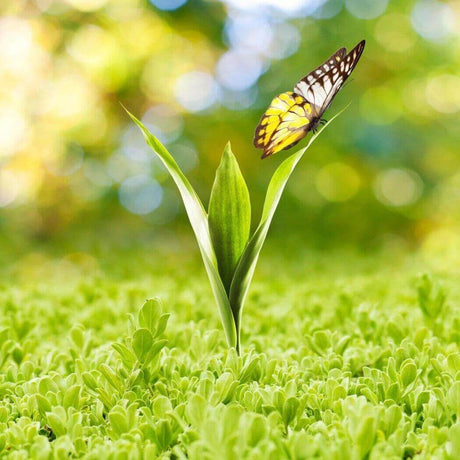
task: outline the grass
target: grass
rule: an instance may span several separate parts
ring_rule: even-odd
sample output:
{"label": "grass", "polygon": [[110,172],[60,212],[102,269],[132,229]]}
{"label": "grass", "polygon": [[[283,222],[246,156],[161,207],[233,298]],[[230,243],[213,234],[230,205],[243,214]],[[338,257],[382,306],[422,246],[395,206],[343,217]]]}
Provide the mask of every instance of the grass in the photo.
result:
{"label": "grass", "polygon": [[[172,246],[162,254],[156,249],[120,249],[104,255],[76,253],[67,256],[43,251],[24,255],[2,269],[5,281],[0,288],[0,457],[14,459],[83,457],[93,459],[117,458],[266,459],[300,459],[317,457],[327,459],[460,458],[460,425],[457,420],[460,402],[459,303],[459,285],[452,269],[437,266],[421,254],[378,255],[339,251],[321,253],[295,249],[269,242],[248,297],[242,340],[242,357],[227,348],[212,295],[196,251],[183,252],[184,243],[180,241],[180,254]],[[143,303],[154,295],[162,300]],[[421,277],[419,272],[429,272],[429,277]]]}

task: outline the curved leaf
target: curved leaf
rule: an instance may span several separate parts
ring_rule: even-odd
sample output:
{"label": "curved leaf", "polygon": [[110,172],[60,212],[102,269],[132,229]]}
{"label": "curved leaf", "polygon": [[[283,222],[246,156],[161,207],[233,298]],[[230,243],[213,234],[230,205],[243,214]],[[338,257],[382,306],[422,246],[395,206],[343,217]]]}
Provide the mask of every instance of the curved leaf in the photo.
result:
{"label": "curved leaf", "polygon": [[130,117],[138,126],[141,130],[147,143],[158,156],[163,163],[179,189],[185,208],[198,243],[207,274],[219,309],[228,344],[231,347],[236,345],[236,328],[226,291],[223,285],[219,273],[215,253],[212,244],[208,226],[208,221],[206,212],[197,194],[181,170],[172,156],[156,137],[150,133],[144,125],[133,115],[126,109],[125,109]]}
{"label": "curved leaf", "polygon": [[260,222],[256,230],[245,249],[238,263],[232,282],[229,295],[230,301],[233,311],[237,314],[236,318],[237,336],[237,347],[239,350],[239,342],[241,318],[242,310],[261,250],[270,226],[273,217],[287,182],[293,171],[305,152],[327,126],[346,109],[346,107],[328,122],[324,128],[312,136],[306,147],[291,155],[279,165],[272,177],[268,187]]}

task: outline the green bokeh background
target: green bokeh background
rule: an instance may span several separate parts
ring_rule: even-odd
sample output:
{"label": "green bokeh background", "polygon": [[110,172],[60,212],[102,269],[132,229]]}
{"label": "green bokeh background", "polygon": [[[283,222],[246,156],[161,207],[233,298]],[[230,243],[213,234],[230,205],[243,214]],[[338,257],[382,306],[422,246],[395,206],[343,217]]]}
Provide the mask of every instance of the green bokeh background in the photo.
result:
{"label": "green bokeh background", "polygon": [[44,243],[53,245],[63,241],[82,253],[93,244],[122,245],[150,245],[178,237],[187,224],[182,204],[170,179],[128,119],[120,103],[142,119],[176,156],[206,204],[224,145],[230,140],[250,189],[254,222],[258,219],[267,183],[277,165],[290,153],[286,151],[264,161],[251,143],[255,126],[271,99],[278,93],[292,89],[297,81],[341,46],[351,47],[364,37],[368,43],[360,63],[326,115],[327,119],[351,101],[351,106],[318,140],[302,161],[287,188],[271,230],[271,238],[282,246],[288,240],[314,247],[352,246],[362,248],[419,248],[451,267],[458,242],[459,180],[458,140],[459,78],[455,75],[459,54],[455,3],[430,0],[409,1],[307,0],[207,1],[151,0],[20,0],[0,5],[0,93],[2,112],[0,119],[0,232],[4,254],[22,253]]}

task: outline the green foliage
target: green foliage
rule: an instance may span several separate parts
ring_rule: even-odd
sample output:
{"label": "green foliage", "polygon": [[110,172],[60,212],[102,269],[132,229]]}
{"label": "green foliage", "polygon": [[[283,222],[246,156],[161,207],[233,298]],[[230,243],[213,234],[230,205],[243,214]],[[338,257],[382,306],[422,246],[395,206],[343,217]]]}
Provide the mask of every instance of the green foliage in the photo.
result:
{"label": "green foliage", "polygon": [[[412,282],[423,258],[399,265],[373,257],[371,261],[349,253],[320,255],[303,252],[291,261],[269,250],[260,267],[264,276],[254,284],[250,296],[261,308],[248,310],[246,316],[252,347],[240,357],[234,348],[228,349],[218,330],[219,319],[210,300],[207,281],[199,271],[198,260],[185,259],[181,266],[158,256],[157,250],[141,249],[139,253],[117,253],[112,256],[131,277],[106,274],[89,278],[73,275],[65,285],[46,279],[38,283],[12,282],[0,288],[0,398],[0,457],[5,459],[86,457],[92,459],[147,458],[231,459],[236,458],[269,459],[380,459],[384,458],[451,459],[459,458],[460,352],[454,326],[460,317],[452,305],[458,304],[459,290],[452,273],[430,274],[432,286],[441,286],[445,294],[443,328],[433,330],[418,305],[418,283]],[[157,298],[142,302],[152,290],[164,299],[164,306]],[[280,257],[283,261],[283,271],[278,270]],[[398,330],[390,334],[389,323]]]}
{"label": "green foliage", "polygon": [[209,227],[213,246],[215,250],[221,277],[227,292],[230,288],[236,266],[245,247],[249,237],[251,221],[251,209],[249,193],[236,159],[232,153],[230,143],[228,143],[223,152],[222,159],[217,171],[209,203]]}
{"label": "green foliage", "polygon": [[[296,166],[306,151],[323,130],[321,130],[311,137],[306,147],[291,155],[279,165],[272,177],[267,190],[264,205],[260,222],[243,253],[236,269],[229,294],[230,303],[236,315],[237,338],[240,338],[241,317],[244,304],[260,254],[276,209],[283,193],[284,189]],[[346,109],[342,109],[342,111],[335,115],[329,122],[330,123]]]}
{"label": "green foliage", "polygon": [[[288,157],[275,171],[268,187],[260,223],[253,235],[248,241],[250,226],[250,204],[249,193],[235,157],[231,151],[230,143],[225,147],[211,194],[208,217],[198,196],[171,155],[161,143],[137,118],[127,111],[131,118],[141,130],[147,143],[163,162],[178,188],[185,206],[192,228],[195,234],[221,316],[229,347],[235,347],[240,353],[241,337],[241,322],[243,306],[250,286],[261,250],[264,243],[273,217],[286,185],[293,171],[305,152],[319,135],[321,130],[312,136],[306,147]],[[329,124],[345,110],[345,108],[330,120]]]}
{"label": "green foliage", "polygon": [[161,160],[176,184],[179,190],[198,244],[219,311],[226,336],[229,346],[236,346],[237,341],[236,330],[231,307],[227,295],[225,288],[220,277],[218,263],[216,257],[209,230],[207,214],[197,194],[179,167],[174,159],[167,150],[156,137],[152,135],[136,117],[127,111],[131,118],[141,130],[147,143],[158,156]]}

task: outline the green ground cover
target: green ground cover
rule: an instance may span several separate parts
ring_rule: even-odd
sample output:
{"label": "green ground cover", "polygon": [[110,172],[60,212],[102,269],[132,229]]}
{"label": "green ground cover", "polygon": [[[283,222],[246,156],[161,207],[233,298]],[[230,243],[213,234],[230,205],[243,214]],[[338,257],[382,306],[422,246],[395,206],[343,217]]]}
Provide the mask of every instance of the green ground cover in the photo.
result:
{"label": "green ground cover", "polygon": [[[361,255],[347,251],[311,252],[269,242],[261,260],[245,307],[241,357],[226,349],[224,333],[197,250],[178,251],[189,244],[181,240],[160,254],[157,249],[114,249],[103,254],[74,253],[69,255],[36,251],[14,259],[3,268],[0,289],[0,456],[11,459],[84,457],[89,458],[296,459],[317,457],[328,459],[437,458],[460,459],[460,425],[457,420],[460,405],[459,290],[453,267],[439,266],[420,254]],[[144,301],[157,296],[162,302]]]}

